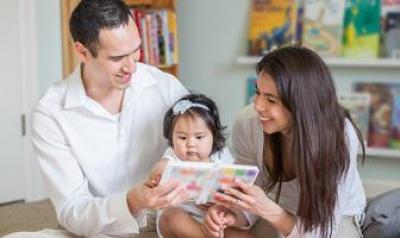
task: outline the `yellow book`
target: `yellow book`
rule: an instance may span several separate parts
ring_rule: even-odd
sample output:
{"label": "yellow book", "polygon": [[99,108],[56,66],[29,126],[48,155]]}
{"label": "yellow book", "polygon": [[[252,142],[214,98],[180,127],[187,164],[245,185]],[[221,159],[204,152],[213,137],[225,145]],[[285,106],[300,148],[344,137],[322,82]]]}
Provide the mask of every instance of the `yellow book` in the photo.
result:
{"label": "yellow book", "polygon": [[168,11],[168,29],[170,33],[170,37],[169,41],[170,47],[170,51],[172,54],[172,64],[178,64],[178,40],[177,31],[176,14],[173,12],[169,10]]}
{"label": "yellow book", "polygon": [[249,55],[263,55],[272,48],[292,44],[295,40],[297,9],[297,5],[295,0],[252,0],[249,25],[248,40],[249,47],[248,52]]}

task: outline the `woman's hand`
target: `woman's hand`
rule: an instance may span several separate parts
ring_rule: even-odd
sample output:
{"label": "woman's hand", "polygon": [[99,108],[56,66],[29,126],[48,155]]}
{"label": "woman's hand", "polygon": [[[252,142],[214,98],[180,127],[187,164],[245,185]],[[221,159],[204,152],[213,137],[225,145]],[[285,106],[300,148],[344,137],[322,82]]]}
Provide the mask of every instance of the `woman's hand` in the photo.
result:
{"label": "woman's hand", "polygon": [[232,187],[227,187],[223,188],[223,193],[216,193],[214,199],[219,203],[227,207],[240,209],[247,212],[254,214],[267,220],[272,215],[279,215],[285,211],[277,204],[273,201],[269,199],[263,190],[259,187],[255,185],[246,184],[236,179]]}
{"label": "woman's hand", "polygon": [[281,233],[285,235],[289,235],[293,228],[295,224],[295,216],[287,212],[281,207],[273,201],[269,199],[263,190],[259,187],[254,185],[246,184],[240,181],[235,181],[232,187],[227,187],[223,189],[223,193],[215,193],[214,199],[219,203],[227,207],[240,209],[247,212],[254,214],[266,220],[273,226]]}
{"label": "woman's hand", "polygon": [[208,237],[219,237],[219,238],[223,237],[223,235],[224,229],[230,226],[234,226],[236,224],[237,218],[235,213],[221,205],[214,205],[207,210],[207,214],[202,224],[201,225],[201,229],[204,234]]}
{"label": "woman's hand", "polygon": [[162,159],[154,166],[146,182],[144,183],[147,187],[152,188],[156,187],[159,183],[161,179],[162,174],[168,162],[167,160],[163,159]]}

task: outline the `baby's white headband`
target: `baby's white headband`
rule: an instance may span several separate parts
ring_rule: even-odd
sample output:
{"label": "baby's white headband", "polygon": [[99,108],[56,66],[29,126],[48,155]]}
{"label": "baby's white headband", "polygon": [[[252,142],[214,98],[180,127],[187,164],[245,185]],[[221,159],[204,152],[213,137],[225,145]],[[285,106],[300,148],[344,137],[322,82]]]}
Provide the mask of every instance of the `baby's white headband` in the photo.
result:
{"label": "baby's white headband", "polygon": [[198,103],[194,103],[189,100],[179,100],[174,106],[172,110],[173,111],[173,115],[183,114],[189,109],[193,107],[203,108],[204,109],[208,111],[210,111],[210,109],[206,106]]}

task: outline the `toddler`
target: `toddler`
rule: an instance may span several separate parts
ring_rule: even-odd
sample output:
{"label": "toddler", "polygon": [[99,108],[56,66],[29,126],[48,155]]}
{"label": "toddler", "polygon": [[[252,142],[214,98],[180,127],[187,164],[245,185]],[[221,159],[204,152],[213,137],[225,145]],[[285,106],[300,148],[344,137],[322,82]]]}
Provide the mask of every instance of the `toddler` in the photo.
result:
{"label": "toddler", "polygon": [[[146,183],[147,186],[154,187],[159,183],[162,172],[168,161],[187,161],[202,162],[229,163],[234,162],[229,151],[225,146],[224,128],[220,122],[218,110],[215,103],[209,98],[202,94],[189,94],[177,101],[174,106],[167,111],[164,117],[163,131],[164,137],[168,140],[169,146],[166,150],[161,160],[155,167]],[[201,233],[201,224],[207,212],[207,208],[212,204],[197,205],[191,201],[175,207],[165,209],[165,211],[159,211],[157,217],[157,229],[160,235],[167,237],[171,236],[170,232],[187,237],[191,237]],[[166,217],[160,218],[172,212],[180,212],[183,218],[169,226],[166,232],[163,225]]]}

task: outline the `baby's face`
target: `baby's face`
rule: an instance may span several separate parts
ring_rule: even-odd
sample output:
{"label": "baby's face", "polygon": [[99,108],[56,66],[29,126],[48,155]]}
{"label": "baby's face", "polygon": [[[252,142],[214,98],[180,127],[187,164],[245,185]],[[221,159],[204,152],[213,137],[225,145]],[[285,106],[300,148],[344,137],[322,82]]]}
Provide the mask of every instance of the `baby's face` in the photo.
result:
{"label": "baby's face", "polygon": [[202,118],[196,115],[192,116],[188,115],[185,115],[177,119],[174,129],[172,137],[173,142],[174,150],[178,158],[184,161],[209,162],[209,157],[211,153],[212,149],[213,141],[213,137],[212,133]]}

